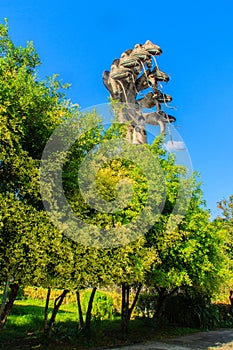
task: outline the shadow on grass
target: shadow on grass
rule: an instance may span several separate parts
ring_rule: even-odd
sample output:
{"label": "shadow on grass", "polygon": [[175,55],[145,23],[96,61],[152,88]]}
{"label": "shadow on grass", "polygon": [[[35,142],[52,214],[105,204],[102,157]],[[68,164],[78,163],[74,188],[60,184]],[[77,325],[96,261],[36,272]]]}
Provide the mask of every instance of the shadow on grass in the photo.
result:
{"label": "shadow on grass", "polygon": [[73,321],[59,322],[55,324],[51,341],[45,338],[42,332],[43,321],[39,318],[32,323],[26,331],[25,326],[12,324],[7,327],[1,334],[0,345],[1,350],[37,349],[44,350],[69,350],[100,349],[109,348],[115,346],[121,346],[155,340],[160,340],[165,337],[167,338],[173,335],[181,335],[191,333],[195,331],[188,328],[181,328],[158,324],[153,319],[137,319],[130,321],[129,330],[128,334],[123,334],[120,329],[120,320],[93,320],[91,326],[91,331],[80,333],[78,330],[78,323]]}
{"label": "shadow on grass", "polygon": [[[41,345],[42,347],[45,342],[47,345],[47,341],[43,334],[44,318],[44,307],[37,305],[26,305],[18,303],[13,306],[13,307],[3,330],[0,334],[0,349],[4,350],[21,349],[32,349],[36,346],[41,349]],[[59,333],[59,329],[55,328],[60,326],[64,323],[68,327],[74,328],[76,324],[76,330],[77,328],[77,321],[69,321],[69,318],[74,318],[74,313],[70,311],[60,309],[56,318],[61,320],[54,325],[55,333]],[[52,308],[49,308],[49,319],[52,312]]]}

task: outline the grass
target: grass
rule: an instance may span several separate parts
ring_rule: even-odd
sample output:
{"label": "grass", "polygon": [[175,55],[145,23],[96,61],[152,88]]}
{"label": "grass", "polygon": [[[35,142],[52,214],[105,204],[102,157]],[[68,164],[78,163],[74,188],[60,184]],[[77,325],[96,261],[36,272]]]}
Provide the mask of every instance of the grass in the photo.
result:
{"label": "grass", "polygon": [[[111,347],[149,341],[158,340],[176,335],[181,335],[197,331],[189,328],[180,328],[157,324],[151,319],[137,319],[130,321],[130,328],[127,335],[123,335],[120,330],[120,319],[116,318],[113,320],[93,320],[91,331],[87,334],[79,334],[78,330],[77,311],[76,304],[72,303],[62,305],[57,317],[55,326],[53,332],[53,336],[51,340],[46,339],[43,334],[44,301],[38,300],[28,300],[17,300],[14,305],[5,327],[1,334],[0,345],[0,349],[5,350],[31,349],[66,350],[102,349]],[[50,308],[50,313],[52,309],[52,302]]]}

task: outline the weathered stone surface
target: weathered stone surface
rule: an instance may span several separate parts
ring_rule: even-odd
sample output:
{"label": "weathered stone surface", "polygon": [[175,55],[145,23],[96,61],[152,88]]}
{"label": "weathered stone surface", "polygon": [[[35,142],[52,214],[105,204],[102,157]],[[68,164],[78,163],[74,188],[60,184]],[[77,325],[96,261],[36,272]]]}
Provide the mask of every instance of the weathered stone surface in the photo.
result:
{"label": "weathered stone surface", "polygon": [[[127,138],[130,142],[138,144],[147,143],[145,124],[159,125],[161,134],[166,132],[166,124],[177,120],[172,116],[161,110],[161,104],[165,104],[172,101],[172,97],[159,90],[158,82],[169,82],[169,76],[158,68],[157,62],[154,57],[161,55],[162,51],[160,47],[148,40],[142,45],[137,43],[133,49],[129,49],[122,53],[119,59],[114,59],[111,66],[110,71],[104,71],[102,76],[103,82],[109,92],[112,99],[125,104],[124,112],[118,112],[118,119],[122,122],[132,122],[128,127]],[[145,113],[142,108],[156,108],[150,113]],[[143,90],[151,90],[143,95]],[[132,111],[133,107],[135,110],[134,114]]]}

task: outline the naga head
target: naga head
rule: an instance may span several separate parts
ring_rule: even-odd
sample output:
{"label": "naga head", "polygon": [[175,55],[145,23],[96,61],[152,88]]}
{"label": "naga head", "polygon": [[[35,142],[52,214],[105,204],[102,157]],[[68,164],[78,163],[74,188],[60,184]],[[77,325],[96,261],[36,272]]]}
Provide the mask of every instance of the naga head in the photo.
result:
{"label": "naga head", "polygon": [[152,55],[152,56],[156,55],[158,56],[163,53],[162,52],[161,48],[157,45],[153,44],[150,40],[147,40],[142,46],[144,49],[148,51],[148,53]]}
{"label": "naga head", "polygon": [[151,72],[148,76],[149,81],[153,84],[151,85],[156,85],[156,81],[160,81],[167,82],[170,80],[169,76],[164,72],[162,71],[156,66]]}

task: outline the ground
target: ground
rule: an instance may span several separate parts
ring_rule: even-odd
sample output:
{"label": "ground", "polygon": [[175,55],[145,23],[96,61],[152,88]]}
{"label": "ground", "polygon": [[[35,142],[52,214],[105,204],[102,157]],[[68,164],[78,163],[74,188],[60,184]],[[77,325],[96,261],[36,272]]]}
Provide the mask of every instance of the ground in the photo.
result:
{"label": "ground", "polygon": [[110,349],[113,350],[127,350],[125,349],[134,350],[194,350],[192,349],[201,350],[209,350],[217,348],[223,350],[233,350],[233,329],[221,329],[216,331],[200,332],[193,334],[180,337],[174,337],[167,340],[163,340],[163,342],[154,342],[129,346],[125,347]]}

